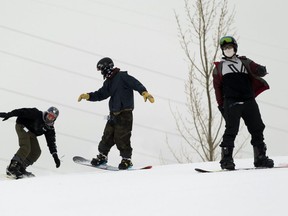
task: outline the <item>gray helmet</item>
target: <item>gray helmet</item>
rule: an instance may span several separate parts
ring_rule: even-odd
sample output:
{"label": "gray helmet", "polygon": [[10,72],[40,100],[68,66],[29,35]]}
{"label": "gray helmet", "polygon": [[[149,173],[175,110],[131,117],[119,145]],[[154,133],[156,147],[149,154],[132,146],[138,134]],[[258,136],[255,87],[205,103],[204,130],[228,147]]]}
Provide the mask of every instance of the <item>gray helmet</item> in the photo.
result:
{"label": "gray helmet", "polygon": [[53,126],[53,125],[55,121],[59,115],[59,110],[55,107],[51,106],[53,107],[47,108],[49,109],[45,112],[44,117],[44,119],[45,123],[49,126]]}

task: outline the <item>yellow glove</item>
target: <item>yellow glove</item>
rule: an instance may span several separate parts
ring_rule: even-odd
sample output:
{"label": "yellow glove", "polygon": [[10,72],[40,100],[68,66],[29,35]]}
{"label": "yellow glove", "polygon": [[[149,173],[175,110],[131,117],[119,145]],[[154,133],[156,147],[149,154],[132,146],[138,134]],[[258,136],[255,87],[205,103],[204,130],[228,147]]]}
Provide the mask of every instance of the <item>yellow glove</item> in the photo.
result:
{"label": "yellow glove", "polygon": [[147,99],[152,103],[154,103],[154,97],[146,91],[145,90],[142,94],[143,97],[145,102],[147,101]]}
{"label": "yellow glove", "polygon": [[81,94],[78,98],[78,102],[79,102],[83,99],[84,99],[88,100],[90,97],[90,95],[86,93]]}

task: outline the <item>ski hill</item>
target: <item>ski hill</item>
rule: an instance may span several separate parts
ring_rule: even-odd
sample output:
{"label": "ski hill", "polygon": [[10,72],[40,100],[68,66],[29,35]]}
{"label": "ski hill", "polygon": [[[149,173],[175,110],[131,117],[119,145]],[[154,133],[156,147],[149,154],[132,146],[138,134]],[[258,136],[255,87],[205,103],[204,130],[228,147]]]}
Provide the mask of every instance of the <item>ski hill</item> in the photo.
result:
{"label": "ski hill", "polygon": [[[205,163],[198,163],[155,166],[149,170],[125,171],[106,171],[90,168],[82,172],[59,174],[41,174],[34,178],[15,180],[7,179],[4,175],[5,168],[3,164],[0,165],[2,174],[0,180],[0,216],[7,216],[65,216],[149,216],[174,216],[178,215],[185,216],[245,216],[249,215],[262,216],[281,216],[287,215],[286,197],[288,193],[288,168],[278,169],[248,170],[228,172],[208,173],[199,173],[194,170],[196,167],[219,170],[219,162],[207,162]],[[236,167],[253,167],[252,159],[235,159]],[[276,165],[288,162],[288,157],[272,157]]]}

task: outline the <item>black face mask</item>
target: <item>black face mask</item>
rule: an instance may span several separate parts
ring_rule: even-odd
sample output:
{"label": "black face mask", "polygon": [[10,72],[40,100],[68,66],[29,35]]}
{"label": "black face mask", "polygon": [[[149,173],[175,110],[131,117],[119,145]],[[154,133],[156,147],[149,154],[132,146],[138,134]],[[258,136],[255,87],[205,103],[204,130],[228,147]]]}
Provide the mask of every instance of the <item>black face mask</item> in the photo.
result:
{"label": "black face mask", "polygon": [[103,79],[107,78],[107,76],[110,72],[111,74],[112,69],[113,68],[111,68],[107,66],[103,68],[101,68],[101,74],[103,75]]}

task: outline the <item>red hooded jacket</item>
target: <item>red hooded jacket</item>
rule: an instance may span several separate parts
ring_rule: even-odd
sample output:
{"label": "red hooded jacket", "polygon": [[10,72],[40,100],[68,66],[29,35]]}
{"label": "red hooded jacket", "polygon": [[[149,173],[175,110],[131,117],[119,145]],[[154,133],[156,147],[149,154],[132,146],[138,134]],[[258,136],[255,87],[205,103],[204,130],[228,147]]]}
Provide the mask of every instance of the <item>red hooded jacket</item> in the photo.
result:
{"label": "red hooded jacket", "polygon": [[[243,56],[238,56],[238,57],[244,65],[248,72],[250,76],[254,93],[254,97],[256,97],[261,93],[266,90],[270,88],[267,82],[262,78],[261,77],[267,75],[265,74],[259,74],[257,68],[262,66]],[[224,62],[214,62],[215,66],[213,70],[213,85],[215,90],[216,100],[219,106],[223,106],[223,100],[224,100],[222,92],[222,63]]]}

